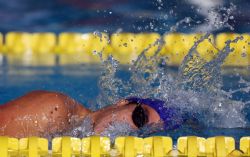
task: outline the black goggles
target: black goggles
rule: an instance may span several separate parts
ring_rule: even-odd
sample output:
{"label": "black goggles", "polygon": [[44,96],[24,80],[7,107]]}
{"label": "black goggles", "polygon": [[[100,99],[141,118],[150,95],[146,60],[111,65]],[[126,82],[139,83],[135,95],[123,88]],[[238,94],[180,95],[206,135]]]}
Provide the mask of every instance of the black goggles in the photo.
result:
{"label": "black goggles", "polygon": [[135,125],[136,126],[139,128],[143,127],[143,125],[144,127],[146,123],[147,124],[149,120],[148,117],[148,112],[144,109],[140,103],[135,102],[131,102],[128,104],[136,104],[136,106],[133,112],[132,113],[132,118],[133,122]]}

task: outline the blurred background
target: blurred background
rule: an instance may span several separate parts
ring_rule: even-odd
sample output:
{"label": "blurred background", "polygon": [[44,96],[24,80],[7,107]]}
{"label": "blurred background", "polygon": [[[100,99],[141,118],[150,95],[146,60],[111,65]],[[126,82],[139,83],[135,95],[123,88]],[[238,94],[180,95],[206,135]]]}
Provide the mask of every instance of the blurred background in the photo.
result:
{"label": "blurred background", "polygon": [[39,32],[50,31],[58,33],[64,31],[89,32],[97,31],[102,31],[110,33],[123,31],[126,32],[153,32],[164,33],[170,31],[186,32],[203,31],[221,32],[230,31],[241,33],[250,31],[249,25],[250,21],[250,5],[249,0],[174,0],[117,0],[39,0],[0,0],[0,17],[1,21],[0,28],[0,32],[5,33],[9,31],[20,31]]}

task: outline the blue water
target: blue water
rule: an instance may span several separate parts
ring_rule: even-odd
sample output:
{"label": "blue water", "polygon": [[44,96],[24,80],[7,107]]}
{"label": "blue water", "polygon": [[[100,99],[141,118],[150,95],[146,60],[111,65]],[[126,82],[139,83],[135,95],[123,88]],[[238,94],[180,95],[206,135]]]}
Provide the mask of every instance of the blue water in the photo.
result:
{"label": "blue water", "polygon": [[97,82],[102,70],[101,70],[100,66],[97,65],[93,67],[93,65],[76,65],[74,66],[65,66],[43,67],[31,67],[13,66],[1,67],[0,84],[0,104],[4,103],[12,99],[22,95],[32,90],[46,90],[59,91],[71,96],[75,99],[90,108],[90,104],[95,104],[95,99],[98,94],[98,89]]}
{"label": "blue water", "polygon": [[[98,108],[96,100],[99,93],[98,81],[100,76],[103,71],[102,67],[99,65],[76,65],[66,66],[38,67],[34,67],[6,65],[2,65],[0,69],[1,69],[0,82],[0,104],[4,103],[19,96],[21,96],[27,92],[34,90],[46,90],[59,91],[64,93],[72,97],[76,100],[80,102],[85,106],[92,109]],[[158,132],[157,135],[167,135],[172,137],[175,139],[180,136],[190,135],[194,135],[207,137],[220,135],[231,136],[235,137],[237,141],[243,136],[250,136],[250,128],[207,128],[199,127],[197,128],[182,128],[178,130],[172,131]],[[226,90],[233,89],[237,89],[239,86],[238,81],[241,76],[229,75],[224,75],[223,78],[224,82],[223,87]],[[250,100],[250,93],[245,93],[239,92],[233,95],[233,99],[237,100],[248,101]],[[127,67],[123,65],[118,72],[119,77],[126,77]],[[248,121],[250,121],[250,104],[248,104],[244,111],[248,112],[247,117]],[[177,73],[177,68],[170,68],[172,73]],[[247,79],[249,76],[242,76]]]}
{"label": "blue water", "polygon": [[[208,17],[202,13],[203,8],[190,0],[145,0],[141,1],[127,0],[104,0],[100,1],[96,0],[89,1],[83,0],[45,0],[41,1],[31,0],[0,0],[0,17],[1,21],[0,28],[0,32],[5,33],[10,31],[43,32],[47,31],[58,33],[65,31],[88,32],[98,31],[110,33],[123,31],[126,32],[156,32],[162,34],[171,30],[171,28],[181,21],[190,20],[188,23],[184,22],[174,30],[178,32],[197,32],[199,27],[206,23]],[[60,66],[60,65],[45,67],[38,66],[34,67],[16,65],[9,65],[5,63],[0,65],[0,105],[33,90],[49,90],[62,92],[72,97],[89,108],[94,109],[98,108],[97,97],[100,91],[98,85],[99,78],[104,69],[99,65],[72,65]],[[217,0],[219,9],[217,9],[218,13],[227,21],[217,28],[209,30],[214,33],[223,32],[230,32],[241,33],[250,32],[250,4],[249,0]],[[207,137],[218,135],[226,135],[235,137],[237,140],[243,136],[250,136],[250,125],[244,128],[192,128],[184,128],[174,131],[158,132],[157,134],[172,136],[175,140],[178,136],[195,135]],[[223,74],[223,89],[227,91],[237,89],[241,86],[238,82],[241,75],[236,75],[235,71],[233,75]],[[232,99],[244,102],[250,102],[250,93],[237,92],[233,94]],[[119,77],[126,79],[127,66],[123,66],[118,72]],[[246,113],[247,120],[250,121],[250,104],[246,104],[245,108],[242,112]],[[250,75],[249,73],[241,76],[249,81]],[[229,8],[234,8],[233,12],[226,14]],[[172,73],[177,74],[177,68],[171,69]],[[228,27],[227,24],[233,27]]]}

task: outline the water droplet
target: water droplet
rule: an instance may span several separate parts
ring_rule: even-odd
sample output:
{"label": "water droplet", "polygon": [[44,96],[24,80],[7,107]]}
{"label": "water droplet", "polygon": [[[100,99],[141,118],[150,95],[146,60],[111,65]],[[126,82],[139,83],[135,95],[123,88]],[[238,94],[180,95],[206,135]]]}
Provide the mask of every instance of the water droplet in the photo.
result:
{"label": "water droplet", "polygon": [[244,53],[241,53],[241,56],[244,57],[242,58],[247,57],[247,53],[246,52],[242,52]]}
{"label": "water droplet", "polygon": [[168,19],[168,15],[167,14],[162,17],[166,20]]}
{"label": "water droplet", "polygon": [[168,12],[172,15],[174,12],[174,10],[172,9]]}
{"label": "water droplet", "polygon": [[186,23],[190,23],[192,19],[190,17],[186,17],[185,20]]}

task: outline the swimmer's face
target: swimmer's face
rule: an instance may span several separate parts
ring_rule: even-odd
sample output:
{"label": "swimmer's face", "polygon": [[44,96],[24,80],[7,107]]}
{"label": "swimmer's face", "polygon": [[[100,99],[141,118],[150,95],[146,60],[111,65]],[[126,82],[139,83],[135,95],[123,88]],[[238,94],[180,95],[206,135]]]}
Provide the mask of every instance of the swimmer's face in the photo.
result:
{"label": "swimmer's face", "polygon": [[139,105],[135,103],[130,103],[126,100],[123,100],[115,104],[102,109],[94,113],[92,119],[93,117],[94,125],[94,130],[96,133],[100,133],[105,130],[108,126],[114,122],[124,122],[129,124],[131,128],[136,129],[137,129],[149,124],[156,124],[160,123],[160,117],[156,111],[152,108],[149,106],[143,104]]}

